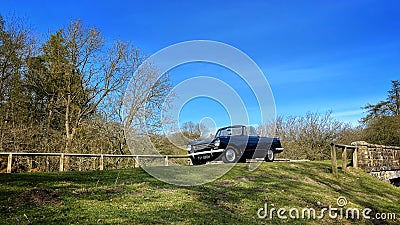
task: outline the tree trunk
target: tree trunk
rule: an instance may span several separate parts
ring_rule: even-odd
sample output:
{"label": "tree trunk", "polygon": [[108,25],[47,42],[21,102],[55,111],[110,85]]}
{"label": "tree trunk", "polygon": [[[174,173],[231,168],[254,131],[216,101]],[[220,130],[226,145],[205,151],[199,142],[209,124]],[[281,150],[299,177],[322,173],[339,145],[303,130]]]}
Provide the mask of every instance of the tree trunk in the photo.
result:
{"label": "tree trunk", "polygon": [[[65,124],[66,140],[64,153],[70,153],[70,151],[72,143],[72,135],[70,131],[70,112],[71,96],[69,92],[67,95],[67,100],[65,116]],[[69,158],[67,158],[64,163],[64,166],[65,170],[69,170]]]}
{"label": "tree trunk", "polygon": [[54,97],[52,96],[49,101],[48,108],[48,115],[46,123],[46,127],[45,134],[44,133],[45,138],[44,142],[45,144],[45,148],[47,152],[49,152],[53,149],[50,149],[50,141],[49,143],[50,137],[50,127],[52,119],[53,113],[53,107]]}
{"label": "tree trunk", "polygon": [[70,114],[70,107],[71,97],[69,93],[67,96],[67,101],[65,115],[65,126],[66,138],[65,153],[68,153],[70,149],[71,140],[70,127],[70,120],[69,122]]}

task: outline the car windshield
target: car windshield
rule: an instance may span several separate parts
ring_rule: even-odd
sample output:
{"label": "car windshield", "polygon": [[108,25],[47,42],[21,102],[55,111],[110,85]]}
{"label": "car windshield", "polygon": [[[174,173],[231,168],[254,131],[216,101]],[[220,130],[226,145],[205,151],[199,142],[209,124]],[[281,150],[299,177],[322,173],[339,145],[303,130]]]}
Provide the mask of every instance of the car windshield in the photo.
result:
{"label": "car windshield", "polygon": [[229,128],[222,129],[217,132],[216,137],[223,136],[235,136],[242,135],[242,127],[227,127]]}

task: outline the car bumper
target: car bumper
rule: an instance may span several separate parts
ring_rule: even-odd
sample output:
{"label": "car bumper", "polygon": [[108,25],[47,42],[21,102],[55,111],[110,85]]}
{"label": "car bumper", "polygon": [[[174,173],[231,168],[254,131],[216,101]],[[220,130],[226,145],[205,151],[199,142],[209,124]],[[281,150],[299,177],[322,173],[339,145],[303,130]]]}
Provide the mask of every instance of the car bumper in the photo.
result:
{"label": "car bumper", "polygon": [[204,155],[209,154],[211,155],[215,153],[220,153],[224,151],[224,149],[219,149],[213,150],[215,149],[211,149],[207,151],[193,152],[195,153],[188,153],[188,156],[193,157],[200,155]]}

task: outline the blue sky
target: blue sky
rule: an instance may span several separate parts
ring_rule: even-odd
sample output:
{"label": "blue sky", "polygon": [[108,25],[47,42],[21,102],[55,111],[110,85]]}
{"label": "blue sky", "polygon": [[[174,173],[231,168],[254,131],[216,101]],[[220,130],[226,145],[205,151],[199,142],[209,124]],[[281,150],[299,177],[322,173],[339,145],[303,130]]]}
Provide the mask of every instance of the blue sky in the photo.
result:
{"label": "blue sky", "polygon": [[[40,1],[10,1],[0,2],[0,12],[6,16],[13,13],[26,19],[36,31],[45,34],[68,24],[70,20],[80,18],[86,25],[98,27],[106,38],[110,40],[121,39],[132,42],[146,53],[150,55],[167,46],[184,41],[202,39],[224,42],[241,50],[253,59],[265,74],[273,91],[278,115],[304,115],[307,111],[318,112],[333,110],[335,118],[355,124],[363,115],[361,107],[369,103],[375,103],[386,98],[387,91],[390,87],[390,80],[400,79],[400,1],[347,0],[329,1],[168,1]],[[211,100],[199,99],[189,104],[181,113],[182,120],[193,120],[197,122],[202,117],[216,113],[217,126],[223,126],[226,121],[225,114],[218,119],[218,110],[224,110]],[[222,70],[218,67],[195,65],[184,70],[177,68],[175,72],[171,70],[171,79],[177,83],[186,76],[210,75],[221,76],[216,74]],[[255,106],[247,90],[240,91],[240,81],[232,75],[226,75],[221,77],[239,91],[244,99],[249,99],[248,103],[249,107]],[[257,117],[250,122],[257,123]],[[204,110],[193,110],[197,107]]]}

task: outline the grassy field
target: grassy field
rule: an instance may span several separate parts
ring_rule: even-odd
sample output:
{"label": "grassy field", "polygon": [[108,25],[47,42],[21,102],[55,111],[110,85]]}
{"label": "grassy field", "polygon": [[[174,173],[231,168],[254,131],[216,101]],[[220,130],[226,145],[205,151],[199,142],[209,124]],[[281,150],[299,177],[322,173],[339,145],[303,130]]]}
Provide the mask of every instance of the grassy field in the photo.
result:
{"label": "grassy field", "polygon": [[[240,164],[218,180],[201,186],[183,187],[166,184],[152,177],[141,169],[84,172],[38,173],[0,174],[0,224],[165,224],[169,223],[180,224],[264,224],[268,223],[277,224],[398,224],[400,220],[400,188],[381,182],[358,170],[353,169],[345,173],[340,172],[338,180],[331,175],[329,161],[324,162],[278,163],[264,163],[254,172],[247,171],[247,164]],[[337,207],[337,199],[341,196],[345,197],[349,203],[342,209],[357,208],[361,211],[365,208],[369,208],[373,211],[367,215],[373,217],[379,213],[396,213],[396,219],[379,220],[375,219],[346,219],[345,216],[331,219],[326,211],[323,219],[279,219],[275,210],[271,218],[258,218],[257,211],[266,204],[269,211],[273,208],[285,208],[287,218],[292,207],[300,211],[299,218],[303,208],[314,208],[319,216],[323,208]],[[294,209],[291,214],[296,217]],[[208,165],[212,167],[221,165]]]}

